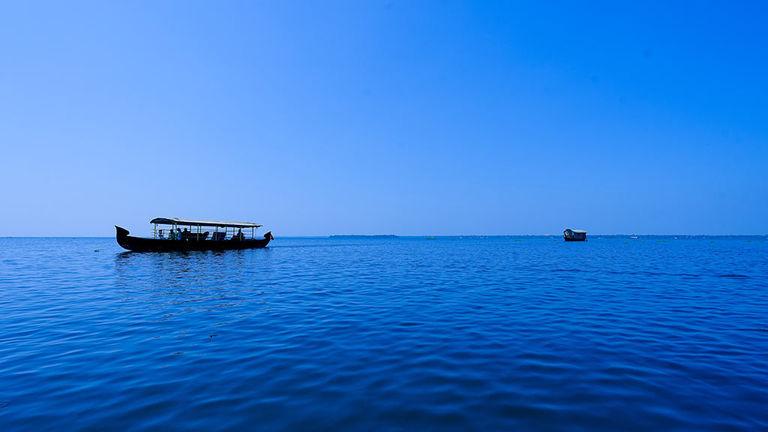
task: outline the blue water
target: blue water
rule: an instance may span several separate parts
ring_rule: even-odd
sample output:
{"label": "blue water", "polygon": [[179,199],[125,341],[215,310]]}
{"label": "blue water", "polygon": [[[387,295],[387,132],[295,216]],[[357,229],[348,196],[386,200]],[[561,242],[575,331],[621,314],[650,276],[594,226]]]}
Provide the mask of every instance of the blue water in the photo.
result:
{"label": "blue water", "polygon": [[588,243],[565,243],[554,237],[513,237],[509,238],[278,239],[266,250],[188,253],[122,253],[112,239],[0,239],[0,430],[144,429],[391,430],[768,430],[768,238],[592,237]]}

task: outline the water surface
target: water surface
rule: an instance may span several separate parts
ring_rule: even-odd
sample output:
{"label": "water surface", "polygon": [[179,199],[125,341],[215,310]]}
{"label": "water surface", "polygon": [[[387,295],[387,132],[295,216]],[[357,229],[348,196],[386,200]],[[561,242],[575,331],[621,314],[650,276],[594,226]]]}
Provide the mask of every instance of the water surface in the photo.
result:
{"label": "water surface", "polygon": [[0,430],[140,429],[463,430],[767,430],[768,421],[768,238],[592,237],[588,243],[565,243],[557,237],[426,238],[279,238],[265,250],[181,253],[123,253],[112,239],[0,239]]}

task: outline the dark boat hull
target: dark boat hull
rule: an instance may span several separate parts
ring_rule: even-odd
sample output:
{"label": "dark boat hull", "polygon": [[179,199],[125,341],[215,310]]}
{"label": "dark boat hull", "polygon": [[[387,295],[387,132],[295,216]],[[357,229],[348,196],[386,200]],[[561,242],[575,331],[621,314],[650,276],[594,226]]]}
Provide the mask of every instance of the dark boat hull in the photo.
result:
{"label": "dark boat hull", "polygon": [[178,240],[156,239],[129,236],[129,231],[116,225],[116,239],[118,244],[125,249],[137,252],[163,252],[180,251],[235,250],[261,248],[266,247],[273,238],[271,232],[267,232],[262,239],[224,240],[196,240],[192,239]]}

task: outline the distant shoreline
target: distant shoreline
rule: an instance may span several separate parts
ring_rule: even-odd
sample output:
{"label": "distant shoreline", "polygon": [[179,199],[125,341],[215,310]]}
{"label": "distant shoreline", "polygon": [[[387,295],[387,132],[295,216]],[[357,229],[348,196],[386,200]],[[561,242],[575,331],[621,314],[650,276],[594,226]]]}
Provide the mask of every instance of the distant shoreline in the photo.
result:
{"label": "distant shoreline", "polygon": [[[562,237],[562,234],[477,234],[433,235],[426,234],[422,235],[335,235],[282,235],[278,238],[284,238],[347,239],[382,238],[380,239],[411,238],[497,238],[520,237]],[[630,239],[631,237],[646,238],[678,238],[682,239],[689,238],[731,238],[735,237],[750,238],[767,238],[768,234],[590,234],[588,238],[625,238]],[[0,239],[43,239],[48,238],[71,239],[93,239],[110,238],[114,239],[114,235],[92,236],[18,236],[0,235]]]}
{"label": "distant shoreline", "polygon": [[385,238],[396,238],[399,236],[391,234],[377,235],[354,234],[336,234],[334,235],[330,235],[329,238]]}

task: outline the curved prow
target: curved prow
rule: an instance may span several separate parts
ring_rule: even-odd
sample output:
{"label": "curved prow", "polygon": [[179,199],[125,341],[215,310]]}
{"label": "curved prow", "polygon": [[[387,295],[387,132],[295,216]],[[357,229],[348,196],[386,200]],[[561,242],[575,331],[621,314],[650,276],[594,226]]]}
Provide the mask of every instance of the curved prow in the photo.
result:
{"label": "curved prow", "polygon": [[130,250],[131,248],[129,247],[128,240],[129,231],[121,227],[117,226],[115,226],[116,230],[116,239],[118,244],[122,247]]}
{"label": "curved prow", "polygon": [[271,231],[268,231],[268,232],[264,234],[264,238],[268,241],[274,240],[274,236],[272,235]]}
{"label": "curved prow", "polygon": [[119,226],[115,226],[116,230],[116,236],[119,238],[123,237],[123,238],[128,236],[129,235],[129,231]]}

